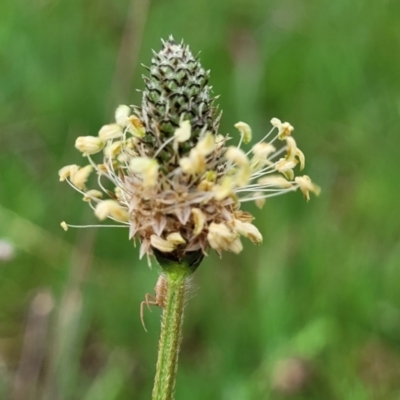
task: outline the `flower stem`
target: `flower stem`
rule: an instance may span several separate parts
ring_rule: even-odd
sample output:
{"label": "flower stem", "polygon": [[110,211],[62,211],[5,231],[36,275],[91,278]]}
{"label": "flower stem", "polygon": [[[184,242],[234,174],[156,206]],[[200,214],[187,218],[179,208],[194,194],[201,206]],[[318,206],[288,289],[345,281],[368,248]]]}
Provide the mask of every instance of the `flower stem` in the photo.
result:
{"label": "flower stem", "polygon": [[178,366],[178,358],[182,336],[182,329],[185,300],[185,284],[188,274],[188,269],[183,265],[175,264],[172,268],[170,264],[168,270],[164,270],[166,281],[166,289],[164,309],[162,317],[157,366],[152,398],[154,400],[172,400],[173,396]]}

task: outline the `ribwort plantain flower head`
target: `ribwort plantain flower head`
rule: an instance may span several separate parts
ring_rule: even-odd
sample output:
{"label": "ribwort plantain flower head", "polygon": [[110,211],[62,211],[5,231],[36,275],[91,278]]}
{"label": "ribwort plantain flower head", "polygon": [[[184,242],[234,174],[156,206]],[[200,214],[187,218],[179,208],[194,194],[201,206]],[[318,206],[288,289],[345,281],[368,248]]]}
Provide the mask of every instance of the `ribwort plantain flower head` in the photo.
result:
{"label": "ribwort plantain flower head", "polygon": [[[243,202],[254,201],[261,208],[266,198],[300,190],[308,201],[310,192],[319,194],[319,188],[306,176],[295,176],[295,168],[304,169],[305,158],[292,136],[293,126],[274,117],[271,121],[272,127],[262,140],[255,142],[249,151],[242,150],[242,143],[251,143],[252,131],[248,124],[239,121],[235,126],[240,138],[237,145],[230,145],[231,137],[218,133],[220,114],[215,106],[211,88],[208,84],[209,74],[183,43],[178,44],[170,37],[160,52],[154,54],[142,94],[141,107],[121,105],[116,110],[115,121],[102,127],[97,136],[78,137],[75,146],[88,161],[86,166],[69,165],[59,170],[60,180],[65,180],[80,193],[93,209],[98,220],[110,219],[129,228],[129,238],[140,242],[140,256],[153,254],[176,262],[183,262],[190,259],[199,261],[212,248],[219,254],[225,250],[239,253],[242,249],[242,236],[256,243],[262,243],[262,235],[253,223],[251,214],[240,209]],[[89,176],[94,172],[97,176],[98,188],[88,187]]]}

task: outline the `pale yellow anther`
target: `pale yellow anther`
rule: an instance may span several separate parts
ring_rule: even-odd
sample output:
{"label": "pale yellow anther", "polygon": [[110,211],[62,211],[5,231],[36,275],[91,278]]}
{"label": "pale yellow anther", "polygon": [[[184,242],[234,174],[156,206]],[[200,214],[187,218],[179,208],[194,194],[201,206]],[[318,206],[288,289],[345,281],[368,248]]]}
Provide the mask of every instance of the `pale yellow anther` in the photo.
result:
{"label": "pale yellow anther", "polygon": [[97,190],[90,190],[84,193],[83,201],[89,202],[90,201],[94,199],[100,199],[103,197],[103,193],[101,191]]}
{"label": "pale yellow anther", "polygon": [[109,125],[104,125],[100,130],[98,134],[99,138],[103,141],[105,141],[121,137],[123,134],[122,128],[120,125],[116,124],[107,124]]}
{"label": "pale yellow anther", "polygon": [[285,138],[287,143],[287,154],[286,159],[289,160],[293,160],[297,157],[300,162],[300,170],[304,169],[305,163],[305,157],[302,151],[298,148],[294,139],[290,136],[289,136]]}
{"label": "pale yellow anther", "polygon": [[263,193],[261,192],[256,192],[254,195],[255,199],[254,201],[256,205],[259,209],[262,209],[265,204],[266,200]]}
{"label": "pale yellow anther", "polygon": [[193,161],[190,157],[185,157],[179,160],[179,164],[183,172],[189,174],[195,174],[196,168],[196,167]]}
{"label": "pale yellow anther", "polygon": [[123,192],[121,188],[117,186],[117,187],[114,188],[114,192],[116,197],[118,200],[122,199],[123,195]]}
{"label": "pale yellow anther", "polygon": [[294,128],[290,123],[286,122],[283,122],[279,128],[279,134],[278,138],[281,140],[283,140],[287,137],[291,135],[294,129]]}
{"label": "pale yellow anther", "polygon": [[73,175],[78,171],[80,167],[79,166],[74,164],[75,165],[68,165],[60,169],[58,173],[60,178],[60,181],[64,181],[69,177]]}
{"label": "pale yellow anther", "polygon": [[289,160],[285,158],[281,158],[275,165],[275,169],[279,172],[283,173],[294,168],[297,164],[298,161],[295,159]]}
{"label": "pale yellow anther", "polygon": [[136,157],[131,160],[130,167],[131,171],[135,173],[143,173],[150,168],[155,165],[157,165],[157,161],[154,159],[147,157]]}
{"label": "pale yellow anther", "polygon": [[237,240],[239,235],[238,233],[229,228],[226,224],[222,223],[211,223],[208,229],[207,239],[211,247],[217,250],[228,250],[232,251],[236,253],[241,251],[241,242]]}
{"label": "pale yellow anther", "polygon": [[168,234],[166,238],[168,242],[169,242],[176,246],[178,245],[185,244],[186,242],[185,240],[179,232],[174,232],[169,234]]}
{"label": "pale yellow anther", "polygon": [[239,166],[244,166],[249,164],[249,161],[244,151],[236,147],[232,146],[230,146],[227,150],[225,154],[225,157],[227,160],[232,162]]}
{"label": "pale yellow anther", "polygon": [[176,247],[175,245],[167,240],[163,239],[158,236],[154,234],[150,236],[150,240],[151,246],[164,253],[172,252]]}
{"label": "pale yellow anther", "polygon": [[272,144],[268,143],[261,142],[256,144],[252,147],[252,151],[255,156],[256,157],[260,159],[266,159],[270,156],[269,155],[276,151],[276,149]]}
{"label": "pale yellow anther", "polygon": [[126,127],[126,126],[128,123],[128,117],[130,116],[131,112],[131,110],[129,106],[125,105],[121,105],[119,106],[118,106],[115,112],[115,119],[117,124],[122,127]]}
{"label": "pale yellow anther", "polygon": [[136,147],[138,140],[136,137],[132,137],[128,138],[127,137],[124,141],[123,139],[123,144],[126,149],[134,149]]}
{"label": "pale yellow anther", "polygon": [[155,187],[158,181],[158,175],[159,167],[157,163],[155,162],[148,170],[143,173],[143,187],[147,188],[148,187]]}
{"label": "pale yellow anther", "polygon": [[287,153],[287,157],[285,157],[289,160],[291,160],[295,159],[296,154],[297,150],[297,145],[293,137],[289,136],[284,139],[286,139],[287,149],[286,147]]}
{"label": "pale yellow anther", "polygon": [[208,229],[210,234],[211,233],[217,235],[217,237],[222,239],[225,240],[231,241],[235,240],[238,236],[237,234],[224,223],[214,223],[214,222],[210,224],[209,229]]}
{"label": "pale yellow anther", "polygon": [[286,171],[282,173],[286,178],[287,179],[290,181],[292,181],[294,178],[294,171],[291,169],[290,169],[286,170]]}
{"label": "pale yellow anther", "polygon": [[295,181],[298,185],[303,194],[305,199],[309,202],[310,197],[309,193],[311,192],[318,196],[319,195],[321,190],[319,186],[315,185],[307,175],[303,175],[305,176],[297,177],[296,176]]}
{"label": "pale yellow anther", "polygon": [[233,181],[233,186],[239,187],[243,187],[249,182],[251,175],[251,170],[250,166],[249,161],[245,153],[240,149],[236,147],[232,146],[227,149],[225,154],[225,158],[229,161],[235,164],[238,167],[231,170],[231,171],[234,176],[232,177]]}
{"label": "pale yellow anther", "polygon": [[207,132],[204,136],[197,144],[195,147],[196,151],[201,155],[205,157],[213,152],[215,148],[215,140],[214,136],[211,132]]}
{"label": "pale yellow anther", "polygon": [[129,132],[134,136],[140,138],[144,137],[146,132],[144,127],[142,123],[139,118],[133,115],[132,115],[128,118],[128,122],[127,124]]}
{"label": "pale yellow anther", "polygon": [[270,122],[272,125],[273,126],[279,129],[282,124],[281,120],[277,118],[272,118]]}
{"label": "pale yellow anther", "polygon": [[188,157],[183,157],[185,158],[180,159],[179,163],[182,170],[184,172],[188,174],[198,174],[203,173],[206,167],[205,159],[203,155],[196,149],[198,148],[193,148],[190,152]]}
{"label": "pale yellow anther", "polygon": [[226,249],[236,254],[238,254],[243,250],[243,246],[239,237],[233,241],[229,243]]}
{"label": "pale yellow anther", "polygon": [[132,157],[138,157],[138,155],[136,152],[132,152],[132,154],[129,154],[125,152],[121,153],[116,156],[116,160],[121,164],[129,164]]}
{"label": "pale yellow anther", "polygon": [[258,184],[262,185],[263,186],[269,186],[286,189],[291,188],[293,187],[292,183],[288,181],[283,177],[280,175],[269,175],[258,180]]}
{"label": "pale yellow anther", "polygon": [[203,191],[207,192],[211,191],[214,187],[215,186],[214,182],[213,182],[206,180],[202,180],[197,186],[198,191]]}
{"label": "pale yellow anther", "polygon": [[236,218],[233,222],[233,226],[234,228],[239,234],[248,238],[254,243],[258,244],[262,242],[263,239],[261,234],[257,228],[252,224],[248,222],[243,222],[237,219]]}
{"label": "pale yellow anther", "polygon": [[131,160],[130,166],[130,170],[135,173],[141,174],[143,181],[143,187],[154,187],[157,183],[159,166],[156,160],[146,157],[136,157]]}
{"label": "pale yellow anther", "polygon": [[300,170],[303,170],[305,165],[305,157],[303,152],[298,148],[296,150],[296,156],[298,157],[300,164]]}
{"label": "pale yellow anther", "polygon": [[217,178],[217,174],[216,171],[212,170],[207,171],[204,175],[204,179],[206,179],[206,180],[211,182],[215,182],[216,178]]}
{"label": "pale yellow anther", "polygon": [[68,230],[68,226],[65,221],[62,221],[60,224],[60,225],[64,231],[67,231]]}
{"label": "pale yellow anther", "polygon": [[244,143],[246,144],[250,142],[252,138],[252,132],[251,127],[247,124],[243,122],[239,122],[234,125],[237,129],[238,129],[242,136],[243,140]]}
{"label": "pale yellow anther", "polygon": [[189,119],[184,121],[180,122],[179,128],[176,129],[174,133],[175,140],[180,143],[185,142],[190,138],[191,134],[191,127]]}
{"label": "pale yellow anther", "polygon": [[116,141],[111,143],[104,149],[104,155],[108,158],[113,159],[117,157],[121,152],[123,143],[120,141]]}
{"label": "pale yellow anther", "polygon": [[[97,173],[100,174],[106,174],[106,176],[109,172],[109,168],[111,167],[107,166],[110,164],[97,164],[96,169]],[[118,163],[114,160],[112,160],[112,167],[115,171],[118,167]]]}
{"label": "pale yellow anther", "polygon": [[104,141],[99,138],[100,137],[88,136],[81,136],[76,139],[75,146],[79,151],[83,153],[83,156],[86,156],[98,153],[99,152],[104,148]]}
{"label": "pale yellow anther", "polygon": [[231,241],[225,240],[218,236],[218,234],[210,233],[207,235],[207,239],[210,246],[214,249],[218,251],[224,250],[228,250],[233,252],[237,254],[241,252],[243,248],[242,244],[239,237],[237,237],[233,240]]}
{"label": "pale yellow anther", "polygon": [[296,159],[292,160],[289,160],[285,158],[281,158],[275,165],[275,169],[279,172],[283,174],[289,181],[293,181],[294,175],[293,168],[297,165],[298,161]]}
{"label": "pale yellow anther", "polygon": [[93,169],[92,165],[87,165],[87,166],[80,168],[74,173],[70,175],[70,180],[73,185],[77,188],[81,190],[85,190],[85,184],[87,181]]}
{"label": "pale yellow anther", "polygon": [[233,177],[229,176],[225,176],[222,181],[221,184],[215,185],[214,186],[213,191],[215,194],[215,199],[218,200],[222,200],[234,193],[233,192],[234,186],[234,181]]}
{"label": "pale yellow anther", "polygon": [[196,208],[192,208],[191,212],[193,216],[194,226],[193,234],[196,236],[200,234],[203,230],[206,222],[206,218],[204,214],[200,209]]}
{"label": "pale yellow anther", "polygon": [[123,207],[115,200],[105,200],[98,203],[95,209],[95,214],[98,219],[103,220],[109,217],[121,222],[127,222],[129,219],[129,214],[127,210]]}
{"label": "pale yellow anther", "polygon": [[250,167],[250,165],[246,164],[244,165],[238,169],[237,173],[234,178],[234,182],[235,186],[239,187],[243,187],[247,185],[249,183],[251,176],[252,171]]}

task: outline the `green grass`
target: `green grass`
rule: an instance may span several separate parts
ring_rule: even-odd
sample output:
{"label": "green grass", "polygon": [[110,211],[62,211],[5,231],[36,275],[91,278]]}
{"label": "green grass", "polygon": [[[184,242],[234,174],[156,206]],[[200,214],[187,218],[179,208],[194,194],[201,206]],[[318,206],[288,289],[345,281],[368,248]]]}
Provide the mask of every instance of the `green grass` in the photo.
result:
{"label": "green grass", "polygon": [[[247,243],[241,255],[224,254],[222,261],[214,254],[205,260],[194,276],[195,295],[187,306],[176,399],[307,399],[392,400],[400,397],[400,214],[398,210],[399,84],[398,61],[400,4],[394,1],[368,3],[360,0],[316,1],[154,1],[146,12],[146,2],[74,1],[37,0],[30,2],[5,0],[0,5],[0,237],[13,242],[17,251],[13,261],[0,263],[0,397],[5,398],[17,387],[15,378],[21,369],[20,359],[29,364],[23,341],[24,335],[37,333],[44,344],[41,354],[44,358],[37,385],[33,379],[29,399],[104,400],[149,399],[155,367],[160,309],[145,314],[148,333],[142,331],[138,305],[155,284],[157,273],[138,259],[138,253],[123,230],[62,231],[58,222],[89,223],[96,220],[77,194],[58,181],[57,172],[64,164],[79,163],[82,157],[73,147],[75,136],[96,134],[101,125],[110,121],[117,104],[141,102],[135,88],[142,88],[140,63],[149,63],[152,48],[159,49],[161,37],[184,38],[195,54],[201,50],[202,65],[211,70],[211,81],[224,113],[220,131],[234,133],[233,124],[242,119],[250,124],[258,138],[267,131],[272,116],[292,122],[297,142],[306,155],[306,171],[322,188],[322,196],[306,204],[298,194],[268,200],[263,211],[251,209],[265,238],[262,247]],[[38,333],[26,322],[33,298],[45,289],[51,291],[54,303],[47,333]],[[290,370],[281,361],[296,358],[304,361],[305,384],[287,394],[275,387]],[[19,390],[29,387],[30,371]]]}

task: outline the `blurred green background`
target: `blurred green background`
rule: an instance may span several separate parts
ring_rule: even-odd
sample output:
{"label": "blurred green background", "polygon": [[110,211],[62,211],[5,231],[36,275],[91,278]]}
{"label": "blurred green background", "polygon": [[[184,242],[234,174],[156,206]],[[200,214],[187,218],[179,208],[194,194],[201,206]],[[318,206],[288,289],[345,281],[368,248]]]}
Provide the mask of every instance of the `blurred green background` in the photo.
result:
{"label": "blurred green background", "polygon": [[160,39],[172,34],[178,40],[184,39],[195,53],[201,51],[202,66],[211,70],[211,82],[224,112],[220,131],[234,133],[233,124],[240,120],[250,123],[257,138],[266,133],[272,116],[290,121],[295,127],[295,138],[306,155],[306,173],[323,188],[322,195],[307,204],[298,193],[268,200],[262,211],[248,206],[265,238],[262,247],[246,243],[242,255],[224,254],[222,260],[212,253],[195,273],[193,296],[187,307],[177,386],[176,400],[189,399],[339,399],[400,399],[400,222],[398,181],[400,92],[399,54],[400,42],[400,2],[393,0],[374,2],[358,0],[275,0],[109,1],[3,0],[0,9],[0,399],[86,400],[149,399],[155,370],[160,310],[146,313],[147,334],[140,325],[139,305],[147,292],[152,293],[157,277],[157,268],[149,269],[122,229],[61,230],[59,221],[81,224],[95,223],[95,217],[77,193],[58,181],[57,170],[66,164],[81,163],[81,156],[73,147],[78,135],[95,135],[103,124],[110,122],[118,104],[140,104],[142,63],[149,64],[152,49],[160,50]]}

